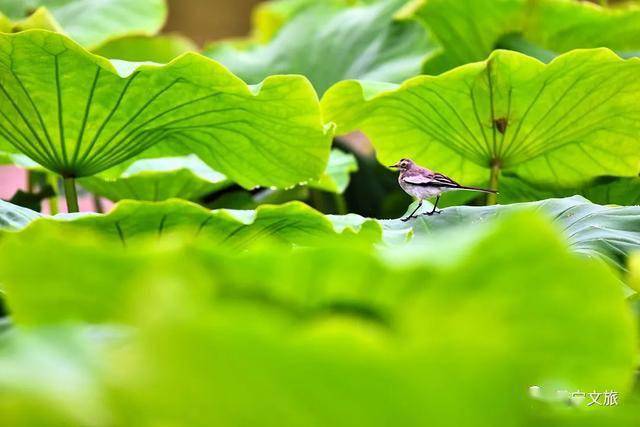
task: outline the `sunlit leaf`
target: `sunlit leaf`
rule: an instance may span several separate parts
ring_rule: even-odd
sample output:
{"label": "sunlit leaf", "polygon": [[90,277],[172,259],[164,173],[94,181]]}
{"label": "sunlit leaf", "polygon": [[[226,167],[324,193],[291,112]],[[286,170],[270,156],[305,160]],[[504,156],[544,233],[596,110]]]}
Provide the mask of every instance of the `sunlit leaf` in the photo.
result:
{"label": "sunlit leaf", "polygon": [[492,173],[497,179],[499,171],[512,172],[528,182],[546,187],[568,187],[580,185],[599,175],[637,176],[640,157],[640,109],[635,101],[640,90],[640,61],[622,60],[606,49],[575,51],[562,55],[547,65],[516,52],[495,51],[486,62],[470,64],[436,77],[422,76],[411,79],[399,86],[352,81],[339,82],[325,94],[322,102],[326,120],[337,122],[339,134],[360,129],[370,138],[382,163],[391,164],[404,157],[413,158],[417,163],[445,174],[467,185],[487,184]]}
{"label": "sunlit leaf", "polygon": [[535,6],[527,11],[525,23],[522,33],[527,40],[546,49],[561,53],[578,48],[584,48],[607,47],[618,52],[640,51],[640,28],[638,24],[640,17],[640,6],[635,2],[627,2],[621,5],[612,5],[608,7],[591,3],[565,0],[538,0]]}
{"label": "sunlit leaf", "polygon": [[470,62],[483,60],[498,46],[521,51],[542,60],[549,60],[554,56],[574,49],[607,47],[620,53],[635,55],[640,49],[640,29],[638,22],[640,11],[637,2],[629,1],[622,4],[598,5],[588,1],[562,0],[428,0],[414,0],[406,9],[404,15],[414,17],[433,32],[435,37],[443,46],[443,51],[425,63],[424,71],[429,74],[436,74]]}
{"label": "sunlit leaf", "polygon": [[155,36],[128,36],[114,39],[93,50],[94,53],[108,58],[128,61],[141,62],[147,61],[159,63],[166,63],[184,53],[198,50],[197,46],[187,38],[178,34],[163,34]]}
{"label": "sunlit leaf", "polygon": [[348,78],[370,79],[397,82],[420,73],[421,64],[426,56],[435,51],[436,46],[429,38],[427,32],[416,22],[394,20],[394,14],[405,0],[385,0],[368,4],[350,7],[338,1],[318,4],[293,15],[267,44],[243,43],[239,46],[234,43],[223,42],[209,46],[205,51],[206,55],[220,61],[248,83],[257,83],[269,75],[280,73],[303,74],[309,78],[318,92],[322,93],[335,82]]}
{"label": "sunlit leaf", "polygon": [[496,41],[502,36],[522,28],[523,11],[526,0],[412,0],[403,12],[404,16],[413,16],[432,32],[434,36],[442,46],[443,50],[424,64],[424,71],[429,74],[437,74],[467,63],[479,61],[485,59],[494,48]]}
{"label": "sunlit leaf", "polygon": [[225,176],[211,169],[198,158],[192,155],[183,157],[142,159],[136,161],[123,170],[117,167],[91,177],[84,178],[79,181],[83,187],[94,193],[114,201],[125,199],[156,201],[166,200],[172,198],[181,198],[195,200],[204,195],[231,185]]}
{"label": "sunlit leaf", "polygon": [[[85,47],[95,47],[111,38],[130,34],[145,35],[152,35],[159,31],[164,24],[167,12],[165,0],[102,0],[98,1],[92,0],[0,0],[0,11],[16,22],[18,27],[51,29],[52,26],[57,26],[65,33]],[[38,18],[34,23],[34,17],[29,17],[33,11]],[[49,25],[43,25],[48,19]]]}
{"label": "sunlit leaf", "polygon": [[261,205],[255,210],[221,210],[210,211],[190,202],[178,200],[170,200],[162,203],[123,201],[107,214],[83,214],[61,215],[49,220],[55,226],[71,230],[93,230],[125,245],[132,240],[178,232],[195,237],[205,237],[219,243],[224,243],[236,248],[244,248],[250,245],[259,244],[263,241],[306,246],[319,244],[326,240],[343,237],[347,238],[361,232],[364,240],[374,242],[380,239],[381,227],[372,220],[367,220],[355,215],[342,221],[328,217],[300,202],[292,202],[282,205]]}
{"label": "sunlit leaf", "polygon": [[[263,43],[270,41],[280,28],[295,15],[307,8],[317,4],[317,0],[269,0],[257,4],[253,10],[252,15],[252,37],[257,41]],[[338,6],[353,4],[356,0],[324,0],[323,4],[330,4]]]}
{"label": "sunlit leaf", "polygon": [[[0,35],[0,86],[2,101],[0,111],[5,121],[0,127],[0,135],[35,161],[65,177],[82,177],[96,174],[132,157],[160,141],[170,141],[189,153],[194,152],[211,167],[247,188],[257,185],[289,186],[304,180],[318,177],[324,169],[329,152],[330,133],[322,124],[316,95],[306,79],[299,76],[277,76],[268,78],[258,86],[249,87],[217,63],[196,54],[188,54],[165,66],[138,66],[129,62],[126,78],[117,74],[111,64],[103,58],[90,54],[62,35],[40,31],[31,31],[12,35]],[[120,73],[126,72],[120,63]]]}

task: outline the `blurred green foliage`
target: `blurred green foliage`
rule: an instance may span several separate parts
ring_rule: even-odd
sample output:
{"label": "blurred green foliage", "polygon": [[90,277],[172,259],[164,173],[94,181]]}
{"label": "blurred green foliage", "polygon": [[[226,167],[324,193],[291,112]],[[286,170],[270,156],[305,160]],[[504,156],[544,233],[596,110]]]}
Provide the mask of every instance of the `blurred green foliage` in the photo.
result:
{"label": "blurred green foliage", "polygon": [[[158,34],[167,12],[164,0],[0,0],[0,161],[39,171],[42,184],[31,194],[59,184],[43,167],[68,179],[79,177],[84,190],[119,201],[110,213],[43,214],[0,200],[0,425],[13,427],[210,426],[639,426],[638,331],[640,324],[640,208],[638,204],[639,138],[638,2],[597,4],[567,0],[273,0],[258,6],[249,38],[213,42],[201,56],[193,42],[177,34]],[[385,165],[406,156],[468,184],[500,186],[499,206],[476,206],[484,201],[469,193],[444,195],[442,212],[428,217],[429,202],[408,223],[397,219],[410,203]]]}
{"label": "blurred green foliage", "polygon": [[[399,420],[404,424],[462,425],[541,425],[541,418],[580,417],[588,407],[570,408],[553,390],[617,390],[623,398],[620,408],[599,408],[592,411],[623,412],[633,380],[636,356],[635,325],[614,275],[601,263],[572,255],[554,229],[535,215],[522,213],[487,223],[462,255],[445,243],[453,236],[442,235],[432,241],[444,253],[442,258],[424,257],[398,264],[372,247],[346,241],[287,249],[264,242],[250,251],[229,251],[234,245],[215,245],[207,238],[196,242],[179,234],[161,241],[145,238],[123,249],[115,239],[106,240],[95,232],[76,230],[71,241],[68,230],[40,220],[23,232],[3,237],[0,281],[10,284],[6,296],[17,327],[2,337],[2,420],[9,425],[328,425],[385,425]],[[532,384],[549,391],[543,400],[534,400],[527,392]],[[31,269],[28,258],[47,253],[42,269]],[[31,354],[51,361],[46,372]],[[442,262],[448,252],[455,260]]]}

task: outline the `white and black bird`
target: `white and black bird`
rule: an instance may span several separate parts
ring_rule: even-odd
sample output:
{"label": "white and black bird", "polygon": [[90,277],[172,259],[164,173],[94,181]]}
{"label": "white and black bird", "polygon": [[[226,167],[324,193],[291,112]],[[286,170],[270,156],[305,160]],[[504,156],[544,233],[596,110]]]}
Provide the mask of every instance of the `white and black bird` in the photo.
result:
{"label": "white and black bird", "polygon": [[435,172],[417,165],[411,160],[405,158],[388,167],[399,169],[400,173],[398,179],[399,184],[404,191],[419,201],[418,205],[410,215],[401,220],[406,221],[414,217],[414,215],[420,208],[424,200],[429,198],[436,197],[433,209],[425,214],[430,215],[437,213],[436,210],[440,197],[443,192],[460,190],[481,192],[488,193],[497,193],[496,191],[489,189],[461,185],[450,178],[440,173]]}

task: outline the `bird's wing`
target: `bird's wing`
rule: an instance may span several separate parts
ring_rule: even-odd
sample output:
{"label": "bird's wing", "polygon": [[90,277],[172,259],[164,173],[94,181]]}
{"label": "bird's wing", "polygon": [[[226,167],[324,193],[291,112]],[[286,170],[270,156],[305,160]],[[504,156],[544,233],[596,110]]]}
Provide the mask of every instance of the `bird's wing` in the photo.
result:
{"label": "bird's wing", "polygon": [[407,183],[419,186],[448,187],[460,187],[460,185],[451,179],[439,173],[427,174],[407,176],[403,178],[403,181]]}
{"label": "bird's wing", "polygon": [[460,184],[448,177],[442,174],[438,173],[434,173],[433,175],[433,179],[438,182],[458,187],[460,186]]}
{"label": "bird's wing", "polygon": [[432,182],[433,180],[432,175],[428,175],[422,174],[420,175],[414,175],[406,176],[406,175],[402,178],[404,182],[405,182],[416,185],[427,184]]}

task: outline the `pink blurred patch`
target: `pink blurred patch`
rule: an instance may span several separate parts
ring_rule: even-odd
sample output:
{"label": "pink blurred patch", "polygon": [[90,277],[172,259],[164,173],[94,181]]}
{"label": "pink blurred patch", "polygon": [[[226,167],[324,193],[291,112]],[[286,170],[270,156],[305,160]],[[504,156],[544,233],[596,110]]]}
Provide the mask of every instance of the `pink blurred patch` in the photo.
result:
{"label": "pink blurred patch", "polygon": [[12,166],[0,166],[0,199],[11,199],[18,189],[26,190],[27,185],[27,174],[25,170]]}
{"label": "pink blurred patch", "polygon": [[[12,198],[16,191],[21,190],[26,191],[27,187],[27,174],[26,170],[13,166],[0,166],[0,199],[8,200]],[[90,194],[79,194],[79,207],[81,212],[96,212],[96,208],[93,196]],[[58,200],[58,212],[67,212],[66,202],[62,193]],[[115,205],[110,201],[101,197],[101,204],[106,213]],[[49,201],[44,201],[42,208],[43,213],[47,214],[51,213]]]}

